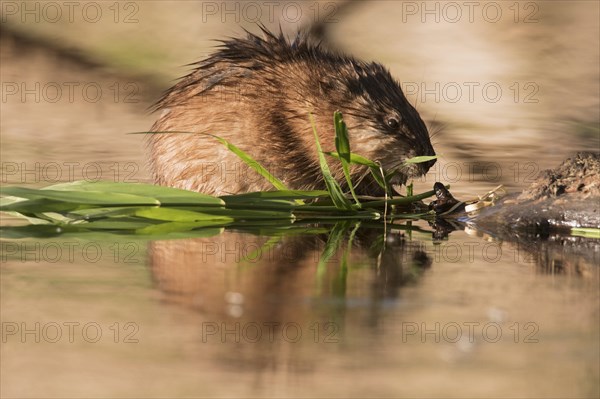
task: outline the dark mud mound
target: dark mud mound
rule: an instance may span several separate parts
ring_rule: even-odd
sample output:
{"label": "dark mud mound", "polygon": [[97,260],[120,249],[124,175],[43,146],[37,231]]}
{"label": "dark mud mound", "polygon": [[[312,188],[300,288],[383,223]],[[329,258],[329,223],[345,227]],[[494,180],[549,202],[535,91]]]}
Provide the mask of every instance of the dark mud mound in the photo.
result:
{"label": "dark mud mound", "polygon": [[600,200],[600,153],[578,153],[577,155],[564,161],[560,166],[554,169],[542,171],[536,181],[529,186],[518,198],[519,201],[531,200],[548,199],[555,198],[567,194],[574,194],[580,199],[595,198]]}
{"label": "dark mud mound", "polygon": [[488,208],[468,223],[473,224],[476,229],[497,239],[513,243],[521,250],[521,254],[529,254],[542,271],[550,273],[561,273],[586,275],[600,263],[600,239],[580,236],[571,231],[574,227],[600,228],[600,153],[580,153],[566,160],[555,169],[542,171],[536,181],[519,195],[506,199],[495,206]]}
{"label": "dark mud mound", "polygon": [[474,221],[477,227],[494,232],[501,236],[518,232],[525,235],[547,238],[553,233],[562,233],[567,232],[574,227],[600,228],[600,153],[579,153],[575,156],[567,159],[555,169],[542,171],[537,180],[516,198],[507,198],[499,204],[482,212]]}

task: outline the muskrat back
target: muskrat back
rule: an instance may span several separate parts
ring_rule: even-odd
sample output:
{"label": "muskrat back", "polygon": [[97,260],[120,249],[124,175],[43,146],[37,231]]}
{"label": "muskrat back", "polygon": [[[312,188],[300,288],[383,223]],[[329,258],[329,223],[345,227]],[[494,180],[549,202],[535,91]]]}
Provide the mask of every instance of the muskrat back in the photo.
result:
{"label": "muskrat back", "polygon": [[[425,174],[435,161],[407,166],[402,164],[407,158],[423,155],[435,155],[426,126],[415,109],[404,96],[399,84],[381,64],[368,63],[322,49],[307,33],[300,33],[292,41],[263,29],[264,38],[248,33],[246,38],[226,40],[212,55],[196,64],[196,68],[166,92],[155,107],[163,112],[150,130],[154,132],[179,132],[149,135],[150,163],[155,182],[164,185],[218,195],[274,189],[273,185],[250,168],[234,154],[207,134],[221,136],[249,154],[292,190],[324,188],[309,115],[312,115],[324,151],[334,151],[333,112],[340,110],[348,127],[352,151],[380,163],[385,170],[396,170],[395,183],[405,184],[407,178]],[[360,194],[381,195],[381,189],[363,167],[352,167],[351,172]],[[334,176],[343,182],[343,174],[338,162],[330,162]]]}

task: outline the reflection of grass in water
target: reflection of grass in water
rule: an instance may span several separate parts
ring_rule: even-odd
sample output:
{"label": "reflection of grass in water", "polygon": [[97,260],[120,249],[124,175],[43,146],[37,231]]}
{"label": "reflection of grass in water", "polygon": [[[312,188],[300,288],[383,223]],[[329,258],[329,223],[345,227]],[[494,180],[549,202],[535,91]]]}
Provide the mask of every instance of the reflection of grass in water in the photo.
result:
{"label": "reflection of grass in water", "polygon": [[[324,249],[319,259],[316,272],[317,290],[318,294],[322,293],[327,270],[327,264],[334,255],[336,254],[342,243],[342,240],[349,226],[349,222],[340,222],[335,224],[330,232]],[[344,254],[341,264],[341,268],[346,268],[346,256],[351,247],[352,241],[356,228],[355,228],[349,241],[347,250]],[[343,276],[345,286],[345,273]]]}

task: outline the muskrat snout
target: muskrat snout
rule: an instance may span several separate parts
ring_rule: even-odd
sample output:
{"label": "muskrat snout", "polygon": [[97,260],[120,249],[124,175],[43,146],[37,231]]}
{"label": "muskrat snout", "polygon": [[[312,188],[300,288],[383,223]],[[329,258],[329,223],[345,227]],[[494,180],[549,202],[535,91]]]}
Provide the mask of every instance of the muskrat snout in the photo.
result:
{"label": "muskrat snout", "polygon": [[[418,138],[417,144],[414,147],[418,149],[414,154],[414,156],[435,156],[436,154],[431,143],[429,133],[424,123],[417,114],[418,122],[418,128],[416,131],[419,133],[415,136]],[[432,160],[415,164],[415,169],[412,177],[418,177],[426,174],[433,166],[436,162],[436,158]]]}

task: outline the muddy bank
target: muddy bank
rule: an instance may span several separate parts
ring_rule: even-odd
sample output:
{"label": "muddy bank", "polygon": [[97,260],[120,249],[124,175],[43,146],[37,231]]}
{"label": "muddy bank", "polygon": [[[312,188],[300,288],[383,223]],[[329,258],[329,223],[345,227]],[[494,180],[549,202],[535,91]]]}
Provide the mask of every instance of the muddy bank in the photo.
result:
{"label": "muddy bank", "polygon": [[556,168],[542,171],[536,180],[516,198],[508,198],[495,207],[485,210],[475,218],[474,222],[478,227],[501,232],[514,232],[518,231],[546,238],[554,231],[568,231],[574,227],[600,228],[600,153],[582,152],[567,159]]}

